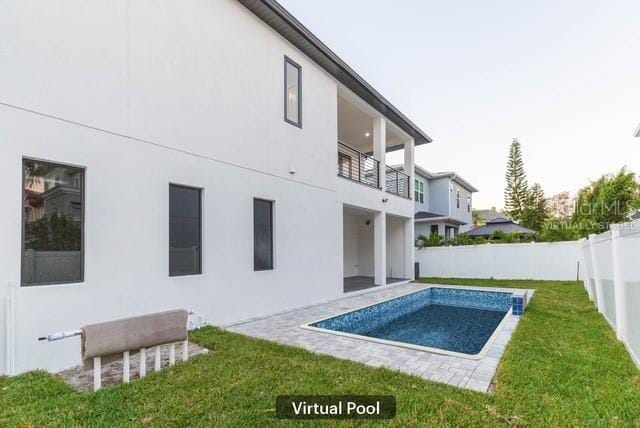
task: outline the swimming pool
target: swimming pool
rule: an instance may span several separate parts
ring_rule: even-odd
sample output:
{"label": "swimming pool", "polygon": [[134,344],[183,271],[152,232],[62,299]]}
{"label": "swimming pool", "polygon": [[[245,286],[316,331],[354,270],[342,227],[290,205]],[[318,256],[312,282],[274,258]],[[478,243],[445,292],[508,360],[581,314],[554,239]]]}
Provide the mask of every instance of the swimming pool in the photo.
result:
{"label": "swimming pool", "polygon": [[366,340],[432,352],[440,353],[474,359],[482,358],[503,324],[510,316],[522,314],[526,301],[526,293],[476,289],[472,288],[432,286],[408,294],[304,325],[304,328]]}

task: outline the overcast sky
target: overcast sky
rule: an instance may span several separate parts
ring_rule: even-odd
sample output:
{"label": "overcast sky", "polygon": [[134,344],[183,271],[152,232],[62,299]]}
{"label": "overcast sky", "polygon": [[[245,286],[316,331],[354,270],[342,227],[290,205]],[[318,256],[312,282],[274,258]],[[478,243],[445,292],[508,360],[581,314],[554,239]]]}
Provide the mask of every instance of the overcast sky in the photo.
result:
{"label": "overcast sky", "polygon": [[454,170],[481,190],[474,198],[475,208],[502,207],[506,156],[512,137],[518,137],[523,145],[524,159],[529,182],[540,182],[547,196],[566,190],[574,192],[602,174],[615,171],[625,165],[636,173],[640,173],[640,138],[633,138],[632,133],[640,121],[640,1],[564,1],[327,0],[279,0],[285,7],[395,105],[431,136],[435,142],[416,148],[416,163],[433,172]]}

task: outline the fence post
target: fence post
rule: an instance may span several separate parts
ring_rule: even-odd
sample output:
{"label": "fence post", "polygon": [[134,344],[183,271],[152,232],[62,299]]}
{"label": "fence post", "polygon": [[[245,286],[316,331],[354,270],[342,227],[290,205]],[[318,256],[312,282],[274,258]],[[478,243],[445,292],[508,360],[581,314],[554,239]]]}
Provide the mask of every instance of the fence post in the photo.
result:
{"label": "fence post", "polygon": [[616,316],[616,328],[617,338],[622,341],[624,341],[626,337],[626,333],[625,329],[626,323],[626,317],[624,301],[624,279],[620,248],[620,230],[614,227],[611,228],[612,246],[612,254],[614,289]]}
{"label": "fence post", "polygon": [[599,276],[598,262],[596,258],[594,244],[596,234],[589,234],[589,242],[590,250],[592,265],[592,270],[595,284],[596,304],[599,313],[603,313],[603,309],[604,299],[602,295],[602,288],[600,274]]}

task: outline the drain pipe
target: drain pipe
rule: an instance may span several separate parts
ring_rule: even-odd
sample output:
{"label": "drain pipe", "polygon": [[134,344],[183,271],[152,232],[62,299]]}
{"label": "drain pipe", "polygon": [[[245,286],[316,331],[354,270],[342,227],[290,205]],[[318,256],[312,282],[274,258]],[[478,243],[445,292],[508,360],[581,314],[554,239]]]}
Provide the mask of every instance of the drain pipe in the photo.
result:
{"label": "drain pipe", "polygon": [[14,348],[15,342],[14,338],[15,324],[15,293],[14,288],[11,283],[8,283],[7,290],[5,313],[5,330],[6,328],[5,337],[5,371],[6,375],[11,376],[14,374],[15,367],[14,354]]}

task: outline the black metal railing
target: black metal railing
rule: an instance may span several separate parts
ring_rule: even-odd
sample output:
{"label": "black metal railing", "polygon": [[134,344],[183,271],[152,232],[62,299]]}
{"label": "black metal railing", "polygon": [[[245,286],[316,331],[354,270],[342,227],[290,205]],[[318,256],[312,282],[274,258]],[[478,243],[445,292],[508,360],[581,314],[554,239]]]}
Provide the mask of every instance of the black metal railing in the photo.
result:
{"label": "black metal railing", "polygon": [[338,142],[338,175],[345,178],[373,187],[380,188],[379,172],[380,162],[374,158],[363,153],[341,142]]}
{"label": "black metal railing", "polygon": [[386,174],[385,187],[387,192],[409,199],[410,199],[410,177],[406,174],[396,169],[386,165]]}

